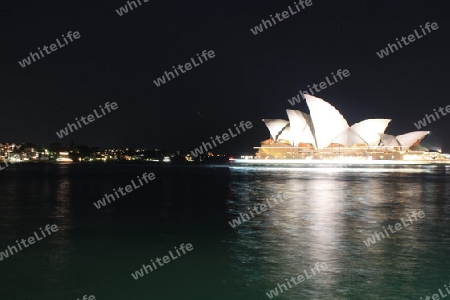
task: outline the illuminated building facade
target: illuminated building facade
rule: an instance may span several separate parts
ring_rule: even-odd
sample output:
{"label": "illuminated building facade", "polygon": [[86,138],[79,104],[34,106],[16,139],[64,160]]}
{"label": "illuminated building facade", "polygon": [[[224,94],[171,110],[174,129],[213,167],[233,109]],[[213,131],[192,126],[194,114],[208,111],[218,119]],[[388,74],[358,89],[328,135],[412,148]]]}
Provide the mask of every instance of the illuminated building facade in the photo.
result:
{"label": "illuminated building facade", "polygon": [[391,119],[367,119],[350,126],[346,120],[338,110],[330,104],[322,99],[305,94],[306,102],[310,111],[310,115],[297,110],[287,110],[288,120],[276,119],[262,119],[270,133],[271,138],[262,142],[256,154],[255,159],[285,159],[308,160],[363,160],[442,161],[448,160],[448,156],[435,152],[430,152],[419,145],[422,140],[430,131],[415,131],[395,136],[384,133]]}

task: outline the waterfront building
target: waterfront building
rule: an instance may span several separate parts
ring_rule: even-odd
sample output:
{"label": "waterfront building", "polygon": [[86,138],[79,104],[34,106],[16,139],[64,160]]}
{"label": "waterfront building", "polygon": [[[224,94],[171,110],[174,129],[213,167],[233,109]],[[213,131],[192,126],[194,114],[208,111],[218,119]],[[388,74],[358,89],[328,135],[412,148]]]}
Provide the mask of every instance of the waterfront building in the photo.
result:
{"label": "waterfront building", "polygon": [[419,144],[430,131],[415,131],[398,135],[384,134],[391,119],[371,119],[363,120],[350,126],[347,121],[337,109],[329,103],[319,98],[304,94],[310,114],[298,110],[286,109],[288,120],[278,119],[262,119],[270,132],[270,138],[262,142],[260,147],[254,147],[258,150],[254,159],[287,159],[310,160],[373,160],[444,161],[449,159],[439,152],[431,152]]}

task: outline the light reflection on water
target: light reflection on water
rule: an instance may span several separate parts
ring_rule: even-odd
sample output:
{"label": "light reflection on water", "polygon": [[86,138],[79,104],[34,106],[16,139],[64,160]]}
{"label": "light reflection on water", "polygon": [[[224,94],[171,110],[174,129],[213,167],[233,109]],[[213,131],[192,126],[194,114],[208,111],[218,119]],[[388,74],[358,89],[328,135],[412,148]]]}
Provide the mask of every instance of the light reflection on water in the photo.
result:
{"label": "light reflection on water", "polygon": [[[231,168],[230,173],[223,165],[219,170],[211,166],[180,167],[140,165],[69,165],[26,164],[11,167],[0,173],[0,233],[1,251],[17,239],[27,237],[44,224],[58,224],[58,232],[0,263],[0,299],[58,299],[74,299],[85,294],[93,294],[100,299],[246,299],[266,299],[266,292],[319,262],[327,262],[329,269],[282,294],[275,299],[416,299],[433,293],[450,281],[450,265],[446,256],[450,242],[450,169],[442,167],[400,168],[378,167],[374,169],[360,168]],[[136,283],[129,274],[151,259],[160,256],[176,245],[193,242],[195,251]],[[97,211],[92,203],[113,189],[128,183],[131,178],[149,171],[155,172],[157,180]],[[388,225],[393,225],[414,209],[423,209],[427,217],[368,248],[363,244],[363,240]],[[283,192],[291,194],[288,198],[235,229],[226,223],[255,205]]]}
{"label": "light reflection on water", "polygon": [[[321,298],[348,299],[410,299],[426,295],[437,289],[442,281],[449,282],[450,263],[442,259],[441,254],[447,252],[450,245],[449,214],[450,206],[448,201],[450,194],[449,172],[447,168],[426,166],[418,168],[310,168],[232,167],[233,182],[228,207],[230,221],[258,203],[265,203],[265,199],[281,192],[287,192],[292,196],[283,203],[276,205],[235,229],[235,239],[229,242],[235,259],[234,270],[248,281],[248,288],[241,294],[250,298],[259,293],[261,298],[267,297],[265,293],[292,277],[300,274],[318,262],[327,262],[328,270],[284,292],[276,299],[317,299]],[[382,226],[393,225],[413,210],[423,210],[426,217],[367,248],[362,241],[376,232],[382,231]]]}

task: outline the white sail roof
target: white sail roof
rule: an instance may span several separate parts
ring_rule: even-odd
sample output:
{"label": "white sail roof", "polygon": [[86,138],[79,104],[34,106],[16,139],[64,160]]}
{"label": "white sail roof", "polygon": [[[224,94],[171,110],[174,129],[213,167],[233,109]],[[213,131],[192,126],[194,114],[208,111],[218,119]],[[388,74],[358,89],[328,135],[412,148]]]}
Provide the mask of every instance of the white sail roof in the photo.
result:
{"label": "white sail roof", "polygon": [[395,136],[386,134],[380,134],[381,141],[380,142],[380,146],[384,146],[393,147],[400,146],[400,144],[396,138]]}
{"label": "white sail roof", "polygon": [[383,134],[386,128],[391,120],[389,119],[367,119],[351,126],[351,129],[359,135],[364,141],[367,145],[371,146],[375,146],[379,144],[380,140],[380,134]]}
{"label": "white sail roof", "polygon": [[316,146],[316,143],[311,128],[310,129],[311,120],[310,116],[297,110],[293,110],[287,109],[286,111],[289,118],[290,130],[291,130],[293,145],[296,146],[300,143],[309,143]]}
{"label": "white sail roof", "polygon": [[287,120],[279,119],[263,119],[263,121],[269,130],[272,138],[275,142],[278,138],[278,136],[284,127],[289,123]]}
{"label": "white sail roof", "polygon": [[359,144],[366,144],[366,142],[359,136],[357,132],[356,132],[351,128],[349,128],[344,131],[336,138],[331,142],[334,143],[343,145],[348,146]]}
{"label": "white sail roof", "polygon": [[328,146],[340,135],[346,131],[349,127],[347,122],[337,109],[328,103],[321,99],[307,94],[305,94],[306,101],[309,108],[313,124],[314,124],[314,130],[317,143],[317,148],[324,148]]}
{"label": "white sail roof", "polygon": [[416,142],[419,140],[423,139],[428,133],[429,135],[429,131],[413,131],[415,132],[410,132],[405,134],[396,136],[396,138],[400,143],[403,146],[410,147]]}
{"label": "white sail roof", "polygon": [[294,140],[293,136],[292,131],[289,125],[288,126],[284,128],[284,129],[278,137],[277,141],[278,140],[283,140],[290,141],[288,142],[292,145],[290,146],[294,146]]}
{"label": "white sail roof", "polygon": [[322,149],[327,147],[334,143],[348,146],[364,144],[371,146],[380,146],[408,148],[425,137],[430,131],[416,131],[396,136],[383,134],[391,120],[389,119],[367,119],[355,124],[350,127],[345,119],[337,109],[322,99],[306,94],[304,94],[311,116],[305,113],[297,110],[286,110],[289,120],[275,119],[263,119],[274,141],[284,140],[289,142],[293,146],[297,146],[301,143],[305,143],[313,145],[317,149]]}

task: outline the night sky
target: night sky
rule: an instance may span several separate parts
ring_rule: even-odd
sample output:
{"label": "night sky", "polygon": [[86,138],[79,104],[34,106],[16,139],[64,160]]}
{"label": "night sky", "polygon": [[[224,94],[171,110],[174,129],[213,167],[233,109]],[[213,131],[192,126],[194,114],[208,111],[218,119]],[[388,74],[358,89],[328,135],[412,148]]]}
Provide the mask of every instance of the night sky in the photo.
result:
{"label": "night sky", "polygon": [[[445,1],[328,1],[312,0],[313,5],[257,35],[249,31],[271,15],[285,11],[295,1],[175,1],[147,2],[120,17],[115,11],[128,2],[122,1],[17,1],[13,4],[0,4],[1,64],[0,72],[1,126],[0,142],[71,143],[108,147],[145,147],[174,148],[189,151],[216,135],[221,135],[239,121],[252,121],[253,128],[214,149],[217,153],[248,154],[270,135],[261,118],[287,118],[285,110],[293,107],[286,101],[308,85],[319,83],[339,69],[349,69],[351,76],[316,94],[338,108],[350,125],[368,118],[392,118],[386,133],[396,135],[418,130],[413,124],[435,109],[449,105],[449,22]],[[61,139],[54,134],[78,117],[86,116],[107,101],[117,103],[119,109]],[[422,130],[432,131],[422,144],[429,147],[441,147],[450,152],[450,115],[431,123]],[[153,81],[178,64],[184,64],[204,50],[214,50],[215,57],[157,88]],[[17,63],[39,47],[48,46],[69,31],[79,31],[81,38],[23,68]],[[438,22],[438,29],[381,59],[375,54],[397,38],[410,35],[428,22]],[[299,103],[294,108],[307,111],[305,103]]]}

